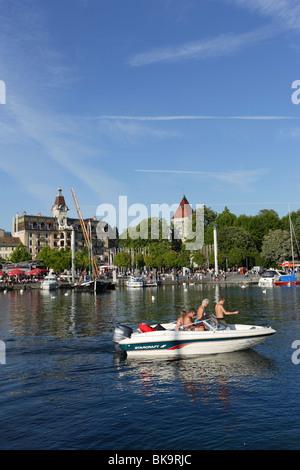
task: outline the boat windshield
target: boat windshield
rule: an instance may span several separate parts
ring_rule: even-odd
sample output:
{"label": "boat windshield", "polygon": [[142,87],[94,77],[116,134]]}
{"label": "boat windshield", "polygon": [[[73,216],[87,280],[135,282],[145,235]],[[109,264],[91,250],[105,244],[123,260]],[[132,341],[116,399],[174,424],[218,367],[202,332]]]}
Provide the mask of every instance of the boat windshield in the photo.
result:
{"label": "boat windshield", "polygon": [[216,318],[213,314],[211,317],[205,320],[203,320],[203,322],[209,329],[214,331],[222,329],[226,329],[226,326],[220,324],[216,322]]}
{"label": "boat windshield", "polygon": [[270,270],[263,272],[262,277],[268,278],[267,277],[271,278],[269,277],[273,277],[277,274],[276,271]]}

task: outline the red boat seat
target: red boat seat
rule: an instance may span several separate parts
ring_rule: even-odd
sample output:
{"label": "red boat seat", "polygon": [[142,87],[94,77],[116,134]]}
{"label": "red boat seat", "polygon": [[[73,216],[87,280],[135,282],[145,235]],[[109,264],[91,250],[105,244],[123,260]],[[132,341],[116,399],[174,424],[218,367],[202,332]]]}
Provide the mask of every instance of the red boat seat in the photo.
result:
{"label": "red boat seat", "polygon": [[139,329],[143,332],[145,332],[158,331],[154,328],[153,328],[150,326],[144,323],[142,323],[139,325]]}

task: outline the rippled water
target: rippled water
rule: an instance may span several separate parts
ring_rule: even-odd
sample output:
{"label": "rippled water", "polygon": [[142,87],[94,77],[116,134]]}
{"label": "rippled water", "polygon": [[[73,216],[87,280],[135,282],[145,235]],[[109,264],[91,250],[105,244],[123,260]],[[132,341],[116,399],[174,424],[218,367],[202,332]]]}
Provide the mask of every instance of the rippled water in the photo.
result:
{"label": "rippled water", "polygon": [[[0,338],[6,345],[6,364],[0,364],[1,449],[135,449],[139,450],[260,449],[298,449],[300,445],[300,365],[292,363],[293,342],[300,339],[299,287],[281,287],[270,289],[264,294],[260,288],[254,286],[243,289],[237,286],[194,286],[185,291],[180,287],[162,287],[158,289],[131,290],[119,289],[100,296],[69,291],[67,295],[60,291],[54,294],[34,291],[0,293]],[[236,322],[266,325],[276,329],[277,333],[252,350],[236,353],[171,360],[149,359],[128,359],[114,351],[111,338],[115,323],[120,322],[133,326],[143,321],[169,321],[175,319],[182,308],[198,307],[204,297],[210,298],[210,312],[219,294],[225,294],[227,310],[240,310],[239,316],[230,317]]]}

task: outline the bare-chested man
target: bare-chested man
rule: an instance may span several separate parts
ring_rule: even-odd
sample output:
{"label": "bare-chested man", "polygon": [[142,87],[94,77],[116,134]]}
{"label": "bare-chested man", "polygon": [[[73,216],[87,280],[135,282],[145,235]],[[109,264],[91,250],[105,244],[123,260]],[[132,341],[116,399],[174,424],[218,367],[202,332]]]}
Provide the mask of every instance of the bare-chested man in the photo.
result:
{"label": "bare-chested man", "polygon": [[228,312],[224,309],[223,305],[225,301],[225,299],[224,297],[220,297],[218,302],[215,307],[215,310],[219,325],[222,325],[226,327],[227,325],[226,321],[224,319],[224,315],[237,314],[240,312],[236,311],[232,312]]}
{"label": "bare-chested man", "polygon": [[188,314],[186,314],[183,320],[183,329],[186,330],[193,329],[194,327],[194,325],[192,325],[193,321],[193,317],[196,315],[196,311],[195,309],[191,309]]}

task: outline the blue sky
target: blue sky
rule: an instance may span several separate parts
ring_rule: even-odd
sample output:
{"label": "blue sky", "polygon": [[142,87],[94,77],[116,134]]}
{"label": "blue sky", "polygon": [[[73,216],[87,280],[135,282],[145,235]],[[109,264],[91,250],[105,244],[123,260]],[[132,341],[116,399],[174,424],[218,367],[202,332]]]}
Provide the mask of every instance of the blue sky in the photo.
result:
{"label": "blue sky", "polygon": [[300,106],[292,103],[292,83],[300,78],[300,3],[295,0],[129,0],[0,0],[0,79],[6,84],[6,104],[0,104],[0,227],[10,231],[15,212],[48,215],[60,185],[72,216],[77,216],[70,191],[73,186],[84,217],[93,217],[101,204],[118,205],[119,196],[127,196],[129,204],[179,204],[184,192],[191,205],[204,204],[221,213],[226,205],[233,213],[255,215],[262,209],[274,209],[282,216],[300,207],[299,184]]}

